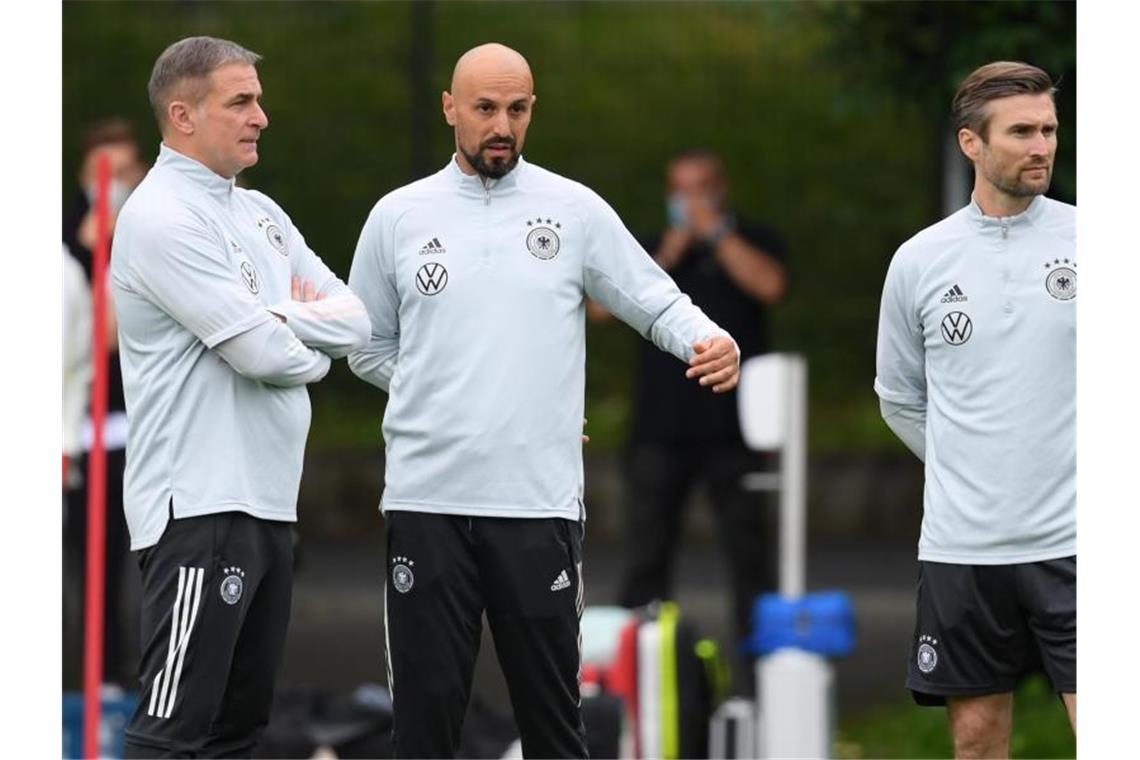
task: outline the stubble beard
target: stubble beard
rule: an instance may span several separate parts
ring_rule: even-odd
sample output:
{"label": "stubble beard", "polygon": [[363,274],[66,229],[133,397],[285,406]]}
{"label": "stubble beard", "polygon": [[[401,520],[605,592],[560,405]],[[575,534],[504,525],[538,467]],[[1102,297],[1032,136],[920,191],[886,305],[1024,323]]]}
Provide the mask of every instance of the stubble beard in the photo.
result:
{"label": "stubble beard", "polygon": [[[984,172],[985,178],[998,190],[1011,197],[1024,198],[1042,195],[1049,190],[1053,166],[1051,164],[1037,167],[1028,167],[1018,170],[1010,176],[1003,176],[999,169],[991,168]],[[1045,168],[1045,177],[1039,181],[1021,181],[1022,173],[1032,168]]]}

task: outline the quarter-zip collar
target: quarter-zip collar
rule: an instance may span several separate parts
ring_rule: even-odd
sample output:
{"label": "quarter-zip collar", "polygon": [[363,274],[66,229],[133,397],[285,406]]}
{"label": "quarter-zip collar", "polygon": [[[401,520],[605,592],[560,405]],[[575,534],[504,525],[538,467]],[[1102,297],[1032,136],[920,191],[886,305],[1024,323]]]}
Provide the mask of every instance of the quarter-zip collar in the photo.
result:
{"label": "quarter-zip collar", "polygon": [[1041,195],[1035,196],[1025,210],[1017,215],[1004,217],[988,216],[983,213],[972,194],[971,201],[967,208],[967,214],[970,220],[983,230],[999,229],[1005,235],[1010,229],[1030,225],[1039,219],[1045,210],[1045,203]]}
{"label": "quarter-zip collar", "polygon": [[478,174],[470,175],[464,173],[458,164],[457,155],[453,154],[446,171],[450,174],[461,194],[481,198],[486,203],[490,203],[491,198],[510,192],[518,185],[519,176],[526,168],[526,163],[521,154],[515,167],[503,177],[498,179],[484,178]]}
{"label": "quarter-zip collar", "polygon": [[235,178],[226,178],[222,177],[198,161],[179,152],[162,143],[155,167],[166,167],[178,172],[202,187],[210,195],[220,201],[228,203],[235,185]]}

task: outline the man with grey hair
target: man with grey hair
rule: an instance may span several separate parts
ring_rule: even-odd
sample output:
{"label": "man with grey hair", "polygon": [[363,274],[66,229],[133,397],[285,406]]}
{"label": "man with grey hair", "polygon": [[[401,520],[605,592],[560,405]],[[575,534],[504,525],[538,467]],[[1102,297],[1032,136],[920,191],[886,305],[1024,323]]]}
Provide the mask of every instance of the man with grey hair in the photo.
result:
{"label": "man with grey hair", "polygon": [[956,757],[1008,757],[1012,720],[1012,693],[1022,675],[1042,667],[1076,726],[1076,466],[1075,455],[1076,209],[1046,197],[1057,148],[1058,125],[1050,76],[1037,67],[1014,61],[983,65],[963,81],[952,103],[960,148],[974,165],[976,177],[970,205],[905,241],[891,261],[883,291],[875,385],[887,424],[925,464],[924,514],[920,539],[916,626],[910,652],[907,685],[920,705],[946,705]]}
{"label": "man with grey hair", "polygon": [[259,134],[268,126],[255,65],[260,57],[229,41],[195,36],[171,45],[156,61],[148,90],[163,135],[158,160],[121,211],[113,245],[111,279],[118,317],[125,398],[131,426],[123,499],[133,549],[139,551],[143,583],[141,697],[127,731],[126,756],[249,756],[267,721],[290,610],[293,559],[291,533],[310,415],[306,384],[322,379],[333,360],[365,345],[370,324],[363,305],[310,248],[285,212],[264,194],[235,187],[236,174],[257,163]]}

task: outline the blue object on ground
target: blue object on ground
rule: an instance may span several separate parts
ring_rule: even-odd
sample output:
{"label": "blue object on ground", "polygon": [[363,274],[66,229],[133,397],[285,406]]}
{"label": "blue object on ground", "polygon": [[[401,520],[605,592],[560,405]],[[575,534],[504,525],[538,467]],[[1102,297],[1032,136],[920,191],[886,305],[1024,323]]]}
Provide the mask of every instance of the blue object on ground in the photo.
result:
{"label": "blue object on ground", "polygon": [[[99,735],[99,757],[104,758],[122,758],[124,749],[124,732],[138,702],[138,695],[134,693],[124,693],[117,689],[105,689],[102,698],[102,714]],[[83,730],[83,694],[76,692],[64,692],[63,697],[63,758],[82,758]]]}
{"label": "blue object on ground", "polygon": [[848,595],[841,591],[828,591],[807,594],[799,598],[789,599],[773,593],[765,594],[757,598],[753,607],[751,636],[741,645],[747,654],[765,655],[782,648],[791,647],[828,656],[843,656],[852,653],[855,643],[855,628],[853,608]]}

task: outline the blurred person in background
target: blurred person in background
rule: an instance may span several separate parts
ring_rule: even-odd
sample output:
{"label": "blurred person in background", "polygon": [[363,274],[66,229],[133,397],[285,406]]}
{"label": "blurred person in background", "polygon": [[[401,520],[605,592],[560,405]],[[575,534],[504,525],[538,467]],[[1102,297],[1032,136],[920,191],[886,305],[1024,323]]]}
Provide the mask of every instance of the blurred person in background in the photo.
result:
{"label": "blurred person in background", "polygon": [[[625,459],[627,493],[623,568],[619,601],[630,608],[673,596],[673,571],[686,502],[694,485],[704,483],[711,501],[732,581],[734,632],[739,639],[748,634],[752,603],[758,594],[776,589],[776,558],[766,498],[743,489],[742,478],[771,461],[745,447],[739,425],[736,392],[712,395],[668,371],[670,358],[642,342],[639,348],[633,418]],[[721,157],[710,150],[697,148],[677,152],[666,167],[667,227],[645,247],[693,301],[738,341],[742,361],[769,351],[768,309],[783,299],[788,283],[782,238],[771,228],[735,213],[730,204],[730,190]],[[737,661],[732,689],[750,694],[754,683],[746,661]],[[601,321],[608,316],[603,307],[591,303],[590,316]]]}
{"label": "blurred person in background", "polygon": [[925,464],[924,511],[920,538],[916,625],[909,659],[907,685],[919,705],[946,705],[957,758],[1008,757],[1014,690],[1021,675],[1043,667],[1076,729],[1076,439],[1075,435],[1076,207],[1046,198],[1054,163],[1058,128],[1052,79],[1039,68],[1019,62],[996,62],[978,68],[963,81],[952,103],[960,148],[974,165],[975,181],[970,205],[905,241],[891,260],[882,295],[875,386],[887,424]]}
{"label": "blurred person in background", "polygon": [[704,314],[650,258],[603,199],[584,186],[525,161],[521,155],[536,96],[530,67],[519,52],[493,43],[472,49],[460,58],[442,102],[445,119],[454,129],[456,152],[439,172],[385,195],[372,210],[361,233],[349,281],[372,315],[370,345],[348,358],[354,373],[390,394],[383,421],[386,464],[381,506],[386,522],[389,576],[385,588],[385,644],[395,713],[393,738],[397,757],[451,757],[457,750],[486,611],[526,757],[587,757],[581,712],[579,624],[584,602],[582,547],[585,514],[581,440],[585,377],[585,297],[598,300],[670,357],[661,370],[710,394],[730,391],[738,380],[738,351],[731,337]]}
{"label": "blurred person in background", "polygon": [[77,178],[79,186],[64,221],[64,241],[90,276],[92,251],[96,242],[95,199],[98,161],[104,157],[109,161],[111,175],[109,199],[110,224],[112,229],[119,212],[132,191],[143,179],[148,167],[142,160],[135,129],[131,122],[121,118],[111,118],[94,123],[85,130],[83,137],[83,154]]}
{"label": "blurred person in background", "polygon": [[[85,529],[85,493],[84,472],[81,464],[84,453],[83,430],[88,409],[92,374],[92,302],[90,290],[83,268],[63,244],[63,339],[62,408],[63,428],[62,449],[64,554],[63,631],[63,664],[64,688],[77,688],[80,678],[83,620],[85,542],[83,534],[70,523],[79,521]],[[107,625],[112,635],[118,632],[109,619]]]}
{"label": "blurred person in background", "polygon": [[260,104],[262,92],[255,65],[261,57],[232,42],[210,37],[190,37],[172,44],[155,60],[147,90],[162,136],[157,162],[121,210],[111,264],[111,282],[119,320],[124,386],[131,426],[125,482],[125,512],[142,573],[142,648],[140,701],[125,733],[127,757],[250,756],[267,723],[290,616],[293,582],[292,527],[311,413],[307,384],[323,379],[335,359],[365,345],[369,320],[362,304],[310,248],[287,214],[269,196],[235,186],[235,176],[259,160],[258,142],[269,121]]}
{"label": "blurred person in background", "polygon": [[82,480],[73,464],[83,451],[82,435],[83,421],[87,411],[92,370],[91,355],[91,335],[92,307],[90,290],[82,267],[63,245],[63,368],[62,379],[63,401],[63,485],[65,493],[82,486]]}
{"label": "blurred person in background", "polygon": [[[124,584],[124,572],[129,554],[127,528],[123,512],[123,479],[128,428],[123,391],[114,308],[108,297],[106,327],[108,386],[107,415],[104,428],[104,443],[106,450],[106,527],[104,680],[121,686],[131,683],[137,663],[130,653],[130,626],[138,600],[126,596],[137,584]],[[63,240],[90,284],[97,233],[95,202],[98,162],[105,157],[109,163],[108,234],[113,234],[120,209],[146,172],[132,124],[124,119],[114,118],[94,123],[83,132],[84,151],[78,175],[78,187],[63,223]],[[87,495],[85,486],[69,490],[64,535],[65,617],[64,676],[73,687],[77,684],[83,622]],[[83,420],[82,449],[73,460],[78,484],[86,483],[86,449],[93,437],[89,419]]]}

